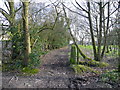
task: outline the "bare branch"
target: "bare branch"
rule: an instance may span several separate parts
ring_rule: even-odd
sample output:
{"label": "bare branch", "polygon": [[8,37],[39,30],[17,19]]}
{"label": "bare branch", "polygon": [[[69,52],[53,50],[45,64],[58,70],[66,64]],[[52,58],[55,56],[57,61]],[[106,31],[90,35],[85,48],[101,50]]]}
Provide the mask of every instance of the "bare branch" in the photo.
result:
{"label": "bare branch", "polygon": [[9,12],[10,10],[6,2],[4,3],[8,10]]}
{"label": "bare branch", "polygon": [[22,7],[23,6],[20,7],[16,10],[15,11],[16,14]]}
{"label": "bare branch", "polygon": [[73,2],[71,2],[74,6],[75,7],[79,10],[80,10],[82,9],[78,8],[76,5],[75,6]]}
{"label": "bare branch", "polygon": [[[109,14],[109,17],[113,14],[118,10],[120,9],[118,8],[116,8],[113,12]],[[107,19],[109,18],[107,16],[102,22]]]}
{"label": "bare branch", "polygon": [[47,7],[51,5],[50,4],[42,8],[35,12],[33,13],[37,13],[36,14]]}
{"label": "bare branch", "polygon": [[82,14],[72,10],[67,7],[63,4],[63,6],[69,10],[70,11],[77,14],[86,18],[88,18],[88,17]]}
{"label": "bare branch", "polygon": [[9,19],[9,15],[4,9],[0,8],[0,12],[8,21]]}
{"label": "bare branch", "polygon": [[103,9],[108,3],[109,2],[105,3],[102,7]]}
{"label": "bare branch", "polygon": [[87,13],[89,12],[86,10],[75,0],[76,4],[84,11]]}

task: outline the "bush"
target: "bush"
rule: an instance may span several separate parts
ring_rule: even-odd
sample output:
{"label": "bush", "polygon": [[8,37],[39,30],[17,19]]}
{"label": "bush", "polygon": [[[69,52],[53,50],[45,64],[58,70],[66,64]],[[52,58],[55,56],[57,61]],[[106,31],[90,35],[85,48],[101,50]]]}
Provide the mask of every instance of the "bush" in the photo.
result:
{"label": "bush", "polygon": [[7,61],[7,62],[2,64],[2,71],[11,71],[15,70],[19,71],[23,68],[22,64],[22,60],[11,60]]}
{"label": "bush", "polygon": [[101,76],[101,81],[108,82],[118,82],[120,79],[119,75],[120,77],[120,72],[118,72],[114,70],[112,71],[110,71],[101,75],[100,78]]}
{"label": "bush", "polygon": [[33,68],[35,68],[39,66],[40,64],[40,59],[39,54],[35,53],[32,53],[29,55],[30,59],[30,60],[28,64],[28,67],[32,69]]}

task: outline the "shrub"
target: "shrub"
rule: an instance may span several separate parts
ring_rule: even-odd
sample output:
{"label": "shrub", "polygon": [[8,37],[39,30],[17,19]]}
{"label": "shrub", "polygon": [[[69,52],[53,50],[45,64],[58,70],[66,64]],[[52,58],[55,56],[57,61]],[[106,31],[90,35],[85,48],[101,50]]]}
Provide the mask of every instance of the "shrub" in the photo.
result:
{"label": "shrub", "polygon": [[35,68],[39,66],[40,64],[40,59],[39,54],[35,53],[31,53],[29,56],[30,58],[30,62],[29,60],[28,67],[31,68]]}
{"label": "shrub", "polygon": [[17,59],[13,60],[10,60],[5,63],[2,64],[2,71],[11,71],[15,70],[19,71],[23,68],[22,64],[22,60],[18,60]]}
{"label": "shrub", "polygon": [[108,82],[118,82],[120,79],[119,75],[120,77],[120,72],[118,72],[114,70],[112,71],[110,71],[105,73],[100,76],[101,77],[101,81]]}

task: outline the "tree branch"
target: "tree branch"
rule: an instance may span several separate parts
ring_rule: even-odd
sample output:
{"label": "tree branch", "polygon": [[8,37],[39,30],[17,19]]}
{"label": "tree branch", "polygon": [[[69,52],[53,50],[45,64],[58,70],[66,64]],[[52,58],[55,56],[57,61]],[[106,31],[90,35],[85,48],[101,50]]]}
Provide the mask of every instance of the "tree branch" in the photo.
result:
{"label": "tree branch", "polygon": [[77,14],[86,18],[89,18],[87,16],[83,15],[82,14],[72,10],[67,7],[63,4],[63,6],[69,10],[70,11]]}
{"label": "tree branch", "polygon": [[[109,17],[113,14],[118,10],[120,9],[118,8],[116,8],[113,12],[109,14]],[[107,17],[103,20],[102,21],[102,22],[107,19],[109,18]]]}
{"label": "tree branch", "polygon": [[0,12],[8,21],[10,17],[9,16],[9,15],[4,9],[0,8]]}
{"label": "tree branch", "polygon": [[16,13],[23,7],[21,5],[21,7],[15,10],[15,14]]}
{"label": "tree branch", "polygon": [[89,12],[86,10],[75,0],[76,4],[84,11],[87,13]]}
{"label": "tree branch", "polygon": [[10,10],[6,2],[4,3],[8,10],[9,12]]}

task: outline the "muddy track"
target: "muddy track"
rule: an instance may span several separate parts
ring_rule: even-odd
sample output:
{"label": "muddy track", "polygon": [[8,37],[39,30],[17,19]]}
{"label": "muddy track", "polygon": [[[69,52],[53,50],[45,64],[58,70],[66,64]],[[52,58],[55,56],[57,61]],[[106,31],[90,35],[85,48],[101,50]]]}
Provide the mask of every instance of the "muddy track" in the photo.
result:
{"label": "muddy track", "polygon": [[68,54],[69,50],[66,46],[65,48],[57,49],[52,51],[45,55],[42,59],[42,64],[40,68],[40,72],[38,74],[31,76],[17,76],[13,74],[3,73],[3,87],[14,88],[28,88],[26,87],[33,88],[31,87],[40,88],[68,88],[70,83],[70,78],[76,77],[75,76],[75,74],[73,70],[69,65],[70,65],[68,57]]}
{"label": "muddy track", "polygon": [[[83,88],[105,88],[120,87],[120,84],[117,84],[113,85],[108,83],[104,83],[100,81],[99,80],[99,76],[91,76],[87,75],[90,73],[85,73],[85,76],[81,75],[76,75],[72,68],[70,66],[68,52],[70,51],[67,47],[63,47],[65,48],[62,48],[51,51],[47,54],[41,58],[42,65],[39,67],[40,71],[40,72],[34,75],[30,76],[18,76],[17,73],[13,73],[5,72],[4,71],[2,79],[3,84],[3,88],[74,88],[78,90],[78,89]],[[114,61],[115,63],[116,61],[117,60],[113,60],[111,61],[109,61],[109,63]],[[90,74],[92,75],[91,72]]]}

